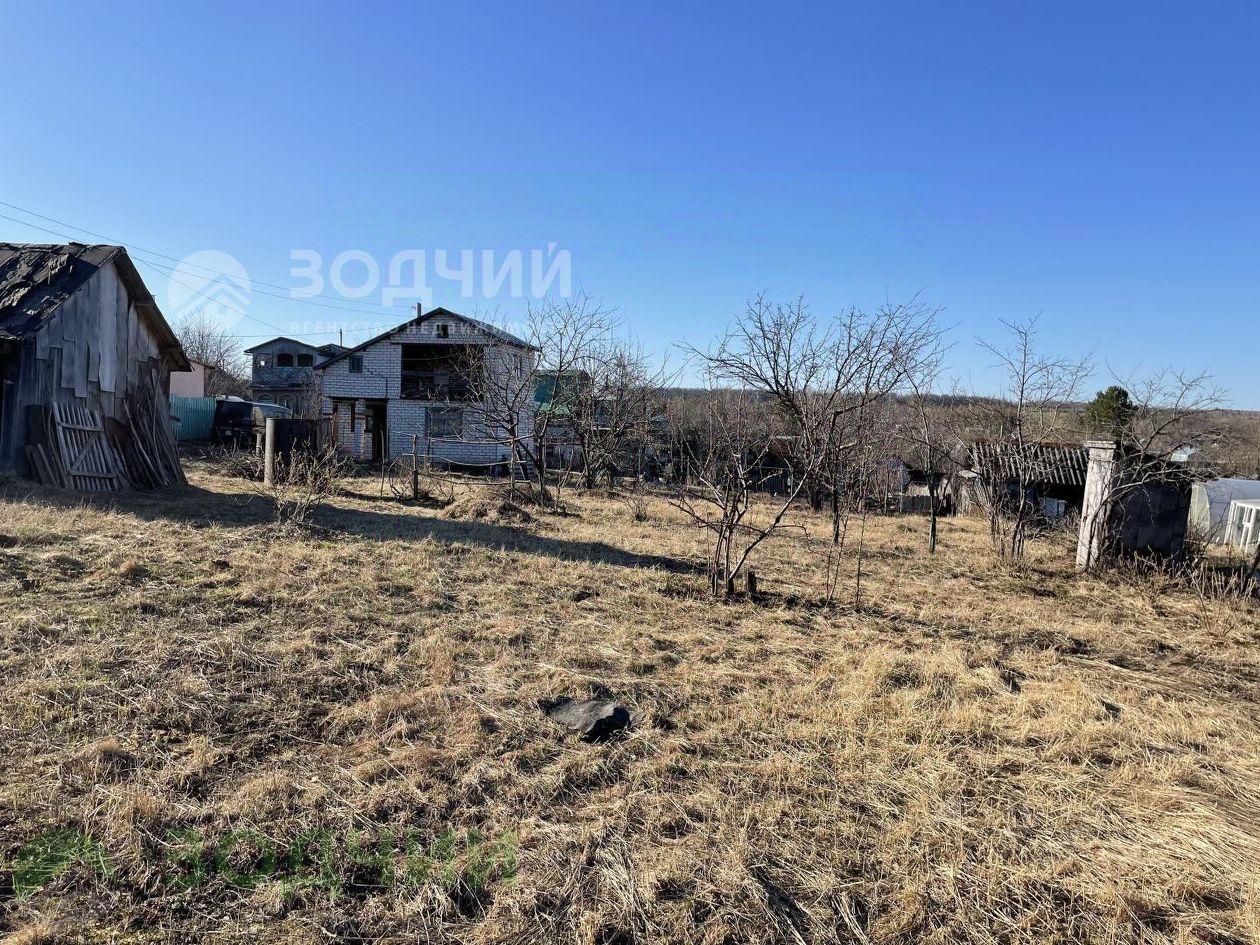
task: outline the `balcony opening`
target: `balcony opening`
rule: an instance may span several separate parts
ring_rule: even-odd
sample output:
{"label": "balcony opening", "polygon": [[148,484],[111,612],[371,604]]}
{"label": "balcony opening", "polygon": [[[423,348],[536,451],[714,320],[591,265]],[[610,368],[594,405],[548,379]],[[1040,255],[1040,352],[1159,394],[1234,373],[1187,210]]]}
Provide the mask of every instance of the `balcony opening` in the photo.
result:
{"label": "balcony opening", "polygon": [[475,379],[480,376],[483,351],[476,346],[454,345],[404,344],[402,348],[401,397],[405,399],[462,402],[475,400],[477,396]]}

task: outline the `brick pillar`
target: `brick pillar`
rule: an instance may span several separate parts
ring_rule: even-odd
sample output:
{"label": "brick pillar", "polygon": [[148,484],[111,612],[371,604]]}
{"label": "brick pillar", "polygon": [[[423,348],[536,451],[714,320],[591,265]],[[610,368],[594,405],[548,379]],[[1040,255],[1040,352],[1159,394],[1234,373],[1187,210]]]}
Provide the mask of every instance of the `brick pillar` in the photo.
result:
{"label": "brick pillar", "polygon": [[1076,564],[1079,570],[1090,570],[1100,562],[1108,536],[1107,532],[1112,502],[1111,493],[1117,460],[1117,444],[1111,440],[1098,440],[1084,442],[1089,457],[1079,533]]}

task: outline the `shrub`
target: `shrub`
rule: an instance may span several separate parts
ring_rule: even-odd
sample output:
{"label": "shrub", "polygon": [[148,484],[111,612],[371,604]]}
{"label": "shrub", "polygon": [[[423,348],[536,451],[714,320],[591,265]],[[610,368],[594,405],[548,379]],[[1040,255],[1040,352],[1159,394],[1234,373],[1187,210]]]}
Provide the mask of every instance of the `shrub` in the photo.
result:
{"label": "shrub", "polygon": [[276,459],[275,470],[272,484],[264,487],[274,502],[276,521],[283,525],[305,525],[318,507],[326,500],[340,492],[341,481],[349,472],[350,462],[329,446],[314,452],[293,451],[288,457]]}

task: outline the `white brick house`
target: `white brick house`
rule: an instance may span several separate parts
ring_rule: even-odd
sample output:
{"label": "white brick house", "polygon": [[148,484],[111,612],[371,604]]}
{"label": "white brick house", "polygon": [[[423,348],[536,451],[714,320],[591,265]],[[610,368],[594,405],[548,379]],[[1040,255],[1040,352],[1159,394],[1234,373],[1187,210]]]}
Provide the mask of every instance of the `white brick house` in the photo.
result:
{"label": "white brick house", "polygon": [[488,324],[439,307],[319,364],[323,416],[330,421],[332,435],[340,451],[359,460],[376,461],[384,454],[391,458],[411,453],[414,444],[421,456],[439,464],[491,468],[512,458],[504,417],[511,413],[518,417],[518,436],[530,435],[533,424],[533,375],[537,350],[522,340]]}

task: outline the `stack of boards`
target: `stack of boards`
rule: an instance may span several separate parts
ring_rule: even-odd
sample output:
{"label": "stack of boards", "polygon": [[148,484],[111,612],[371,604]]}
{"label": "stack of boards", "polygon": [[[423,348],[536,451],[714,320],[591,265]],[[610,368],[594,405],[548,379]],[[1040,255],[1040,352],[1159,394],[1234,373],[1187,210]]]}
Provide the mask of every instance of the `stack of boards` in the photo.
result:
{"label": "stack of boards", "polygon": [[28,417],[28,439],[27,454],[33,474],[41,484],[88,492],[118,492],[133,488],[143,489],[186,484],[168,418],[154,408],[165,399],[129,392],[123,403],[125,421],[103,417],[99,412],[82,405],[55,404],[50,407],[31,407]]}

